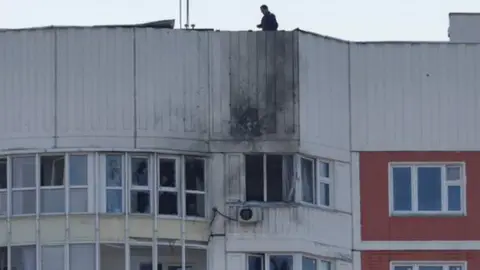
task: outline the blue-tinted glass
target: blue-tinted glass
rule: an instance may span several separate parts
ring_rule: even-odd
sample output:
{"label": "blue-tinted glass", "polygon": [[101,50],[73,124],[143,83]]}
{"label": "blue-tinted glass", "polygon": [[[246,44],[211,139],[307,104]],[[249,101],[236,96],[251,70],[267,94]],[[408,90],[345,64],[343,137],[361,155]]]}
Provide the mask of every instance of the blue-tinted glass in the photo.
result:
{"label": "blue-tinted glass", "polygon": [[419,266],[419,270],[443,270],[443,266]]}
{"label": "blue-tinted glass", "polygon": [[249,256],[248,259],[248,270],[262,270],[263,268],[263,257],[257,256]]}
{"label": "blue-tinted glass", "polygon": [[118,155],[108,155],[106,158],[106,176],[107,186],[110,187],[120,187],[123,185],[122,170],[122,156]]}
{"label": "blue-tinted glass", "polygon": [[449,186],[448,189],[448,210],[451,211],[460,211],[461,209],[461,190],[460,186]]}
{"label": "blue-tinted glass", "polygon": [[122,194],[122,190],[120,189],[111,189],[113,190],[108,190],[106,191],[107,197],[106,195],[107,202],[106,209],[108,213],[120,213],[123,211]]}
{"label": "blue-tinted glass", "polygon": [[441,168],[437,167],[422,167],[418,169],[418,211],[437,211],[441,210],[442,202],[441,203],[442,193]]}
{"label": "blue-tinted glass", "polygon": [[316,260],[311,258],[303,257],[302,260],[302,270],[316,270]]}
{"label": "blue-tinted glass", "polygon": [[393,194],[394,198],[393,203],[394,210],[399,211],[407,211],[412,210],[412,206],[411,181],[411,169],[407,167],[394,167],[393,170]]}
{"label": "blue-tinted glass", "polygon": [[69,157],[69,169],[70,185],[74,186],[78,186],[87,185],[87,172],[88,174],[87,156],[85,155],[73,155]]}
{"label": "blue-tinted glass", "polygon": [[449,270],[461,270],[464,268],[461,266],[451,266],[450,265]]}
{"label": "blue-tinted glass", "polygon": [[293,256],[277,255],[279,256],[270,256],[270,270],[293,270]]}
{"label": "blue-tinted glass", "polygon": [[411,266],[396,266],[395,265],[394,270],[411,270],[414,268]]}

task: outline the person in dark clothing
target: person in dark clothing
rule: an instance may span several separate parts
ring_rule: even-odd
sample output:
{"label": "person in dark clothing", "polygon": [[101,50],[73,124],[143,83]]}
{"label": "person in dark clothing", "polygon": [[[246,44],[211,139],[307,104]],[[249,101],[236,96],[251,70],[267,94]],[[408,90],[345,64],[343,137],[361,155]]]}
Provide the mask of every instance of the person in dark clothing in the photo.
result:
{"label": "person in dark clothing", "polygon": [[278,22],[277,24],[276,16],[272,13],[271,13],[266,5],[262,5],[260,8],[263,15],[261,22],[258,26],[257,24],[257,28],[261,28],[264,31],[277,31],[278,27]]}

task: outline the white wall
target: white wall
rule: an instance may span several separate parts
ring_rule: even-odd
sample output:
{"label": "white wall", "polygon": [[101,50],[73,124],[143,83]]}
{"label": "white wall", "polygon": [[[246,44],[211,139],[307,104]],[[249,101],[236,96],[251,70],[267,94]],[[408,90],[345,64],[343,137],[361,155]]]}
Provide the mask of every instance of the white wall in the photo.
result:
{"label": "white wall", "polygon": [[299,67],[300,99],[300,144],[301,152],[332,159],[345,161],[349,160],[350,137],[349,122],[349,74],[348,43],[330,38],[312,34],[299,32]]}
{"label": "white wall", "polygon": [[480,45],[472,44],[432,43],[373,43],[369,44],[350,44],[351,71],[352,151],[429,151],[461,151],[478,150],[480,143],[480,123],[477,118],[480,112],[480,97],[478,90],[480,79],[477,73],[480,67]]}

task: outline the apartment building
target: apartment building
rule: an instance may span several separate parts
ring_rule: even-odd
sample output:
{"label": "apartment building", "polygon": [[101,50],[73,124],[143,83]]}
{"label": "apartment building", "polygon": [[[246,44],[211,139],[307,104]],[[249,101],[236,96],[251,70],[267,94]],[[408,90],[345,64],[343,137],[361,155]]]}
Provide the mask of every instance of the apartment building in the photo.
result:
{"label": "apartment building", "polygon": [[198,31],[159,29],[151,25],[132,26],[64,27],[6,30],[0,32],[0,268],[10,270],[180,270],[468,270],[480,268],[476,186],[480,126],[477,122],[480,49],[473,30],[480,16],[469,14],[451,14],[450,42],[350,42],[302,31],[254,32]]}

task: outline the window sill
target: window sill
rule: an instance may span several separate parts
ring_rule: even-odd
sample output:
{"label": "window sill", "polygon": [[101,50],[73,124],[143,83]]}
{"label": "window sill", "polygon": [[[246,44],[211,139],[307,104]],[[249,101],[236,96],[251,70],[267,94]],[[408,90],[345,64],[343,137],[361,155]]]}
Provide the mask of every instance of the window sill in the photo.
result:
{"label": "window sill", "polygon": [[392,217],[465,217],[467,213],[461,212],[391,212],[390,215]]}

